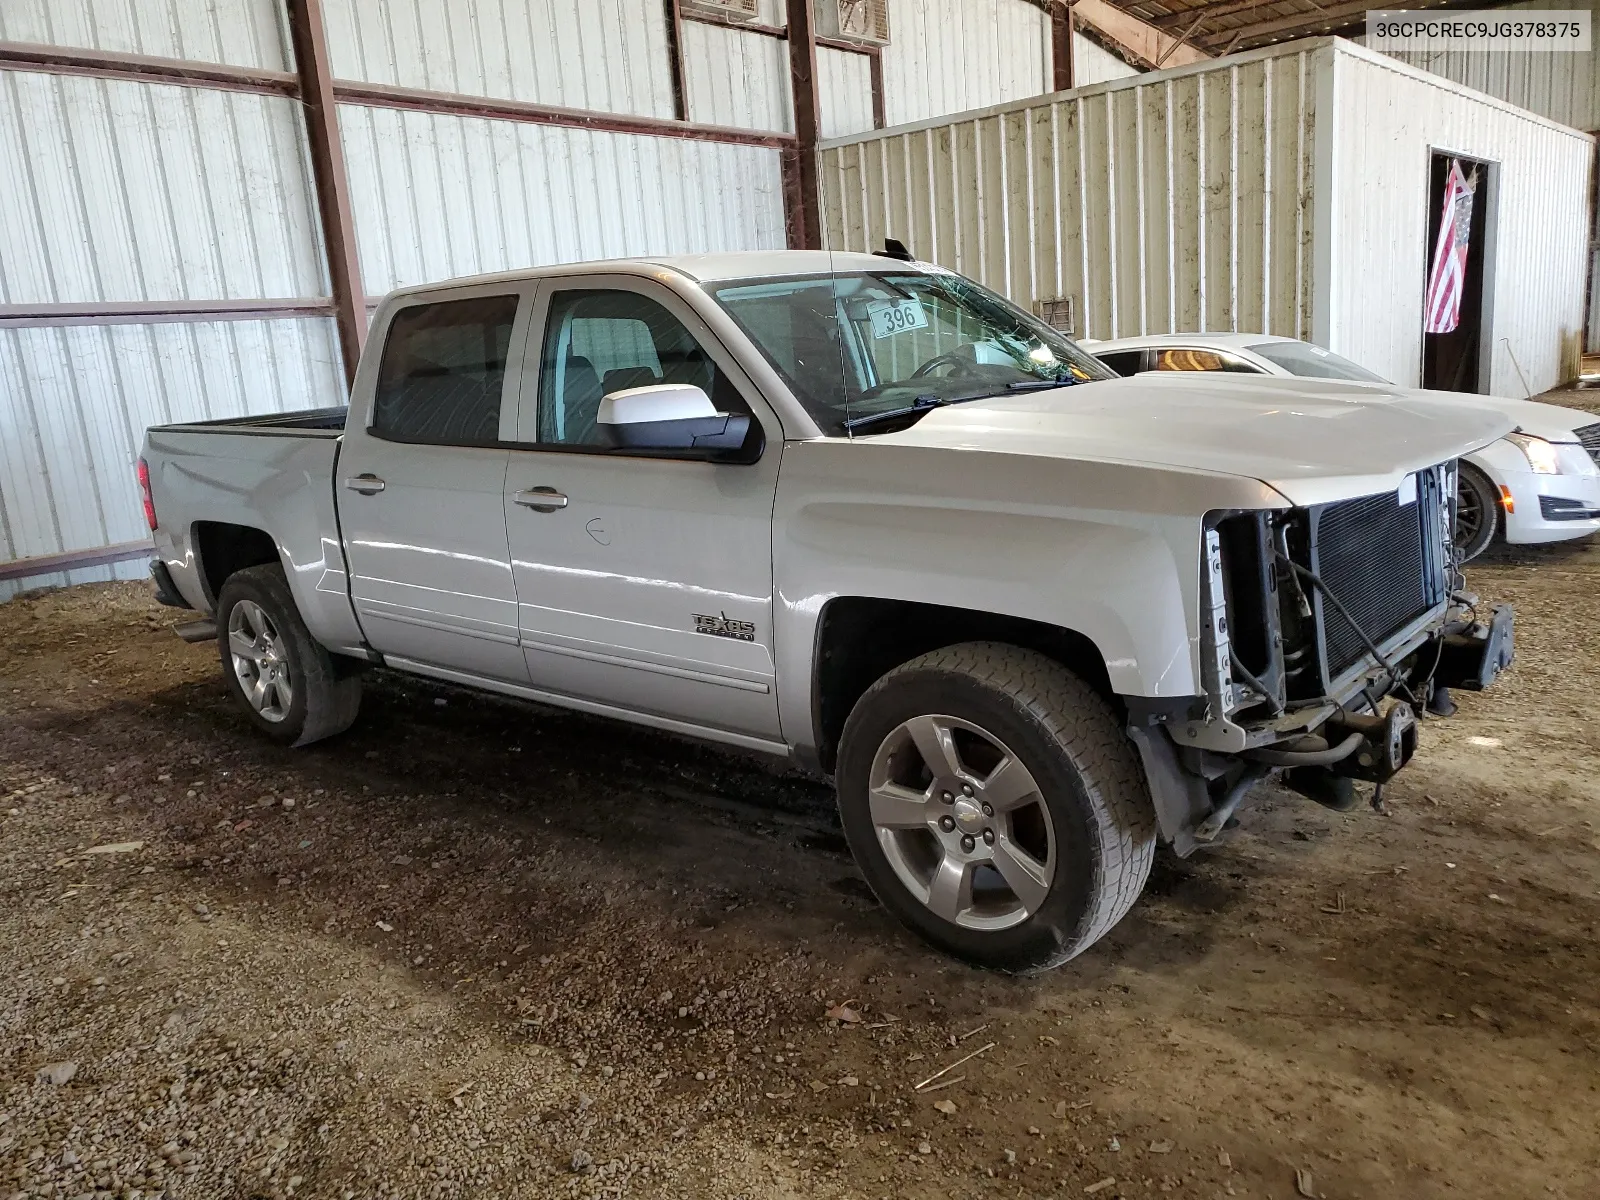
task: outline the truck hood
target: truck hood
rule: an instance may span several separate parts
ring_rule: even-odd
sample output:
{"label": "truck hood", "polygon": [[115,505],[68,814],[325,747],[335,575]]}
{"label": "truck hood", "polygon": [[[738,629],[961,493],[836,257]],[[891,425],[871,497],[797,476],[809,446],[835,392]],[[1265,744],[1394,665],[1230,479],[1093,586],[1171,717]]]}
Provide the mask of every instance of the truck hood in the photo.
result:
{"label": "truck hood", "polygon": [[1398,488],[1407,474],[1483,447],[1516,428],[1516,421],[1501,410],[1455,395],[1341,381],[1171,372],[965,402],[934,410],[906,430],[871,438],[876,442],[1007,453],[1050,459],[1114,461],[1244,477],[1263,481],[1295,505],[1314,505]]}

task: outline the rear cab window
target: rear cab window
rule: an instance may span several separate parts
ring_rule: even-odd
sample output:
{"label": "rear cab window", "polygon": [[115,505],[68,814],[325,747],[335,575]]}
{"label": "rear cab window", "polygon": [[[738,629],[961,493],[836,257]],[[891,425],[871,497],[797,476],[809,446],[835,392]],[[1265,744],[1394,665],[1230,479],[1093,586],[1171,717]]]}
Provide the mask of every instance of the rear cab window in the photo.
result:
{"label": "rear cab window", "polygon": [[390,441],[445,445],[490,445],[498,443],[507,358],[520,297],[510,294],[441,301],[408,306],[397,311],[390,324],[379,368],[369,432]]}

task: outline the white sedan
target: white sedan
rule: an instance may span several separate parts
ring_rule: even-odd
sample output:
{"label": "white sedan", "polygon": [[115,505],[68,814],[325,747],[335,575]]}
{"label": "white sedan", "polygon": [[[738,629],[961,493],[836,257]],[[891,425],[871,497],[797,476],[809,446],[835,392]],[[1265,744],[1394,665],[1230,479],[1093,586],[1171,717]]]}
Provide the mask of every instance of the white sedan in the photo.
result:
{"label": "white sedan", "polygon": [[[1581,411],[1523,400],[1472,394],[1471,403],[1498,408],[1517,421],[1519,430],[1465,458],[1460,476],[1457,536],[1465,560],[1477,556],[1500,534],[1511,544],[1542,543],[1574,538],[1600,531],[1600,423]],[[1083,347],[1122,376],[1149,371],[1219,371],[1331,379],[1387,386],[1389,382],[1346,358],[1300,340],[1258,334],[1205,334],[1197,335],[1157,335],[1082,342]]]}

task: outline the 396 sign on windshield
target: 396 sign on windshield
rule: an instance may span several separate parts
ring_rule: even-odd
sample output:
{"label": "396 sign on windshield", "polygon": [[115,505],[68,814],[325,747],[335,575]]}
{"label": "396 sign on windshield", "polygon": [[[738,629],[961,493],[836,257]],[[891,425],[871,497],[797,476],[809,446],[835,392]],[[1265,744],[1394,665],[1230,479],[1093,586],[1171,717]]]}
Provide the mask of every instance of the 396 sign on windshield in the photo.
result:
{"label": "396 sign on windshield", "polygon": [[887,300],[874,302],[867,308],[874,339],[880,339],[897,333],[928,327],[928,318],[921,302],[914,297],[901,300]]}

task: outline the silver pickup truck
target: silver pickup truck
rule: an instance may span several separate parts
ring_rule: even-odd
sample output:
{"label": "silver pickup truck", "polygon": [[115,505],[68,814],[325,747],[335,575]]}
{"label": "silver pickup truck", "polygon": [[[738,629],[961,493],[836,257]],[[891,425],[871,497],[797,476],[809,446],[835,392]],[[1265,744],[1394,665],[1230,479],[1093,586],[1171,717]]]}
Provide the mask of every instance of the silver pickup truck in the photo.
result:
{"label": "silver pickup truck", "polygon": [[1270,773],[1319,803],[1350,807],[1357,778],[1380,786],[1410,759],[1421,713],[1449,709],[1448,687],[1484,688],[1511,658],[1511,613],[1463,595],[1450,538],[1456,459],[1510,431],[1505,415],[1386,386],[1229,376],[1117,377],[1036,318],[958,274],[893,256],[787,252],[618,261],[517,272],[395,292],[378,307],[347,409],[149,429],[140,470],[157,547],[159,597],[205,616],[181,632],[218,643],[227,685],[254,726],[286,745],[337,735],[356,719],[363,671],[378,666],[785,756],[836,778],[841,822],[866,879],[890,911],[941,948],[981,964],[1022,971],[1063,963],[1105,935],[1141,893],[1159,838],[1183,854],[1220,837],[1249,788]]}

